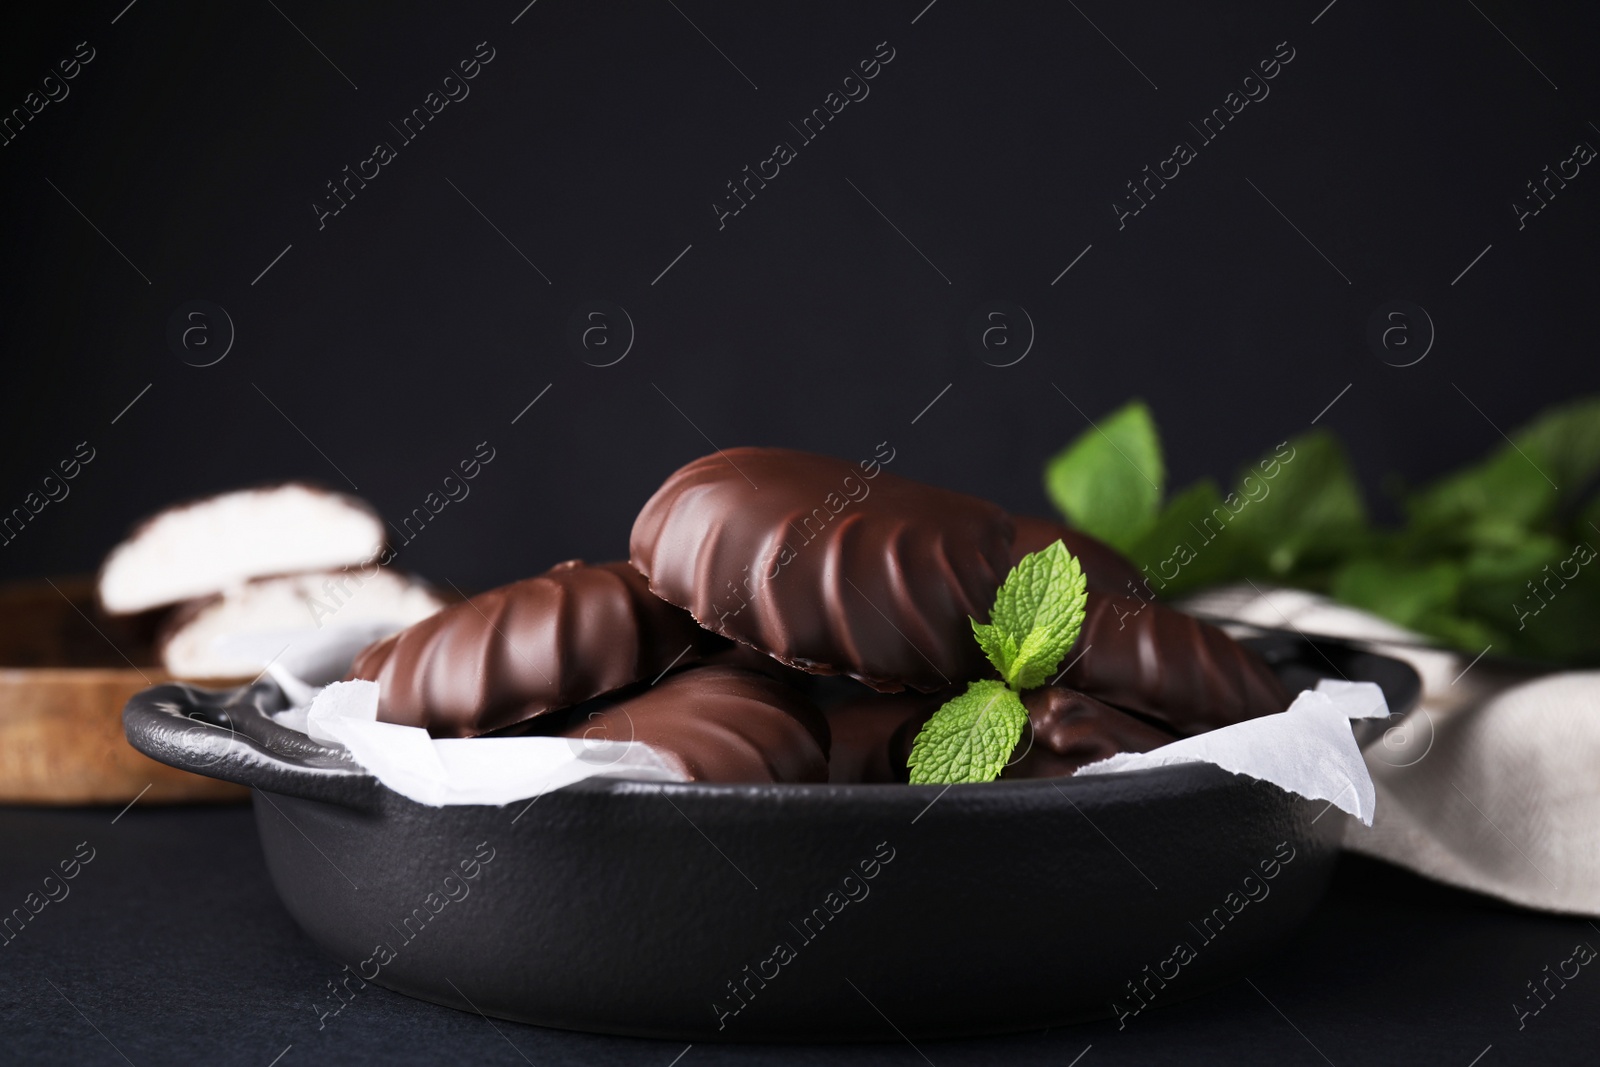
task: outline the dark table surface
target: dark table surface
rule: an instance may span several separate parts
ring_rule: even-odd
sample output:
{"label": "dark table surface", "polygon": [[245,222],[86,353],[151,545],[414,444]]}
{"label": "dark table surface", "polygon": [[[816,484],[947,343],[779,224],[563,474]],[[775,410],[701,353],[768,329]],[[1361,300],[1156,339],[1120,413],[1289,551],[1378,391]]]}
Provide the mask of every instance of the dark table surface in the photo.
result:
{"label": "dark table surface", "polygon": [[[1600,977],[1583,968],[1570,981],[1546,980],[1579,943],[1600,946],[1600,927],[1585,920],[1522,912],[1353,856],[1344,857],[1328,897],[1305,929],[1257,974],[1208,995],[1141,1014],[1120,1030],[1110,1021],[992,1039],[908,1044],[887,1033],[881,1046],[699,1046],[563,1032],[482,1018],[368,986],[337,1015],[322,1021],[314,1008],[340,969],[298,930],[273,894],[248,809],[162,809],[134,807],[128,811],[0,809],[0,908],[21,907],[63,860],[93,856],[26,925],[0,947],[0,1064],[239,1064],[254,1067],[382,1063],[700,1065],[742,1063],[1037,1064],[1094,1066],[1117,1063],[1421,1064],[1594,1063],[1600,1052]],[[1529,982],[1540,983],[1545,1007],[1530,997]]]}

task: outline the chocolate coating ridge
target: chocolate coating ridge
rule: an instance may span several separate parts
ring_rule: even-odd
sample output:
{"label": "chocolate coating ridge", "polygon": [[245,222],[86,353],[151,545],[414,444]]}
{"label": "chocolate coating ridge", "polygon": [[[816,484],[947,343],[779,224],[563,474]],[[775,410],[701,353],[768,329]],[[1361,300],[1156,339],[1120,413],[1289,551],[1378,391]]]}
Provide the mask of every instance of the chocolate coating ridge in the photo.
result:
{"label": "chocolate coating ridge", "polygon": [[1133,597],[1089,593],[1086,619],[1073,655],[1079,656],[1062,677],[1063,683],[1122,708],[1153,718],[1185,736],[1285,710],[1291,698],[1265,661],[1218,628],[1163,605]]}
{"label": "chocolate coating ridge", "polygon": [[1013,566],[1025,555],[1038,551],[1059,540],[1079,562],[1085,575],[1087,590],[1114,595],[1125,595],[1144,586],[1145,578],[1134,564],[1109,545],[1087,534],[1050,519],[1012,515],[1015,531],[1011,558]]}
{"label": "chocolate coating ridge", "polygon": [[1145,752],[1174,741],[1176,737],[1088,695],[1060,686],[1047,686],[1024,693],[1023,701],[1029,712],[1030,732],[1026,732],[1011,763],[1002,774],[1003,779],[1070,776],[1080,768],[1122,752]]}
{"label": "chocolate coating ridge", "polygon": [[905,761],[909,748],[896,759],[893,741],[901,727],[914,719],[918,729],[947,700],[961,691],[956,688],[932,694],[910,692],[883,694],[866,692],[824,710],[832,734],[829,758],[829,781],[835,783],[881,783],[904,782],[908,777]]}
{"label": "chocolate coating ridge", "polygon": [[729,783],[827,782],[829,734],[826,719],[804,695],[765,675],[727,666],[702,666],[685,669],[594,710],[574,709],[558,727],[557,735],[576,739],[645,742],[678,764],[691,781]]}
{"label": "chocolate coating ridge", "polygon": [[424,728],[437,737],[471,736],[499,729],[653,677],[674,663],[690,662],[719,641],[682,612],[650,593],[643,578],[626,563],[587,565],[575,559],[558,565],[545,574],[491,590],[445,609],[364,649],[356,658],[348,678],[376,680],[380,685],[379,720]]}
{"label": "chocolate coating ridge", "polygon": [[708,633],[708,638],[726,645],[722,649],[709,652],[702,657],[701,662],[753,671],[767,676],[809,695],[811,687],[819,681],[817,676],[790,666],[769,655],[750,646],[736,641],[728,641]]}
{"label": "chocolate coating ridge", "polygon": [[647,502],[632,528],[631,557],[657,595],[690,611],[702,625],[814,674],[847,674],[881,691],[932,690],[983,674],[987,664],[972,635],[968,616],[987,620],[995,592],[1009,568],[1012,525],[1004,510],[986,501],[901,478],[872,461],[859,464],[798,451],[741,447],[701,458],[676,471]]}

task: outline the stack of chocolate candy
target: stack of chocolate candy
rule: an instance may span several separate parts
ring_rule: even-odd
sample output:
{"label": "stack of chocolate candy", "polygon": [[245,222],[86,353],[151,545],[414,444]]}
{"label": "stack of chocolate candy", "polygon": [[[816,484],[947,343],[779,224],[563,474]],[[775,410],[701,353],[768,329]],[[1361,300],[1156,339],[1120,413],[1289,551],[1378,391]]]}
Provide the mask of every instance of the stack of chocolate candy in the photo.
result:
{"label": "stack of chocolate candy", "polygon": [[1108,546],[1050,521],[1013,517],[990,502],[900,478],[874,460],[856,463],[789,450],[743,447],[706,456],[676,471],[645,505],[632,528],[629,562],[591,565],[576,561],[459,603],[367,648],[357,658],[349,676],[380,683],[379,719],[428,729],[435,736],[525,733],[650,743],[693,780],[723,782],[904,782],[911,744],[923,723],[971,680],[994,676],[972,633],[971,619],[986,620],[997,590],[1016,560],[1059,539],[1078,558],[1088,580],[1088,618],[1059,678],[1025,695],[1030,722],[1003,777],[1056,777],[1120,751],[1147,751],[1171,740],[1284,709],[1290,698],[1265,663],[1218,629],[1151,600],[1137,570]]}

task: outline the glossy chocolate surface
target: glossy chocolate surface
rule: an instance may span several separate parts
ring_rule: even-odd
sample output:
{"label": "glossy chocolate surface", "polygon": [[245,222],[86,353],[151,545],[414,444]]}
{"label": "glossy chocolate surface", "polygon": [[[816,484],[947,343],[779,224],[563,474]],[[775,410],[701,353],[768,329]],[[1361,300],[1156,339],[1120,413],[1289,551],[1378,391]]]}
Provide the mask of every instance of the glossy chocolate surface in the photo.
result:
{"label": "glossy chocolate surface", "polygon": [[700,662],[706,664],[733,667],[760,673],[798,689],[804,693],[821,680],[819,676],[794,668],[763,652],[741,642],[729,641],[708,632],[708,639],[723,647],[705,653]]}
{"label": "glossy chocolate surface", "polygon": [[959,692],[958,687],[936,693],[923,694],[912,691],[895,694],[865,693],[824,709],[830,728],[829,782],[838,783],[886,783],[907,781],[905,754],[896,754],[892,742],[903,725],[914,720],[919,728],[945,701]]}
{"label": "glossy chocolate surface", "polygon": [[1029,726],[1002,778],[1036,778],[1069,776],[1079,768],[1122,752],[1146,752],[1176,740],[1175,736],[1085,694],[1060,686],[1047,686],[1024,693],[1024,703],[1029,713]]}
{"label": "glossy chocolate surface", "polygon": [[1086,619],[1062,683],[1116,706],[1153,718],[1180,734],[1189,735],[1285,710],[1291,700],[1288,692],[1260,656],[1236,642],[1220,629],[1163,605],[1133,597],[1089,593]]}
{"label": "glossy chocolate surface", "polygon": [[1092,591],[1115,595],[1128,595],[1139,589],[1144,596],[1145,579],[1137,567],[1115,549],[1094,537],[1050,519],[1012,515],[1015,531],[1012,549],[1012,565],[1026,555],[1038,551],[1060,539],[1072,555],[1077,558],[1085,574],[1087,588]]}
{"label": "glossy chocolate surface", "polygon": [[568,560],[544,574],[489,591],[452,606],[361,651],[348,677],[378,681],[380,687],[379,720],[424,728],[437,737],[474,736],[514,724],[656,676],[670,666],[694,661],[702,651],[726,646],[683,613],[650,593],[642,576],[624,562],[593,565]]}
{"label": "glossy chocolate surface", "polygon": [[825,718],[803,694],[765,675],[728,666],[710,665],[681,670],[614,701],[599,701],[597,709],[580,708],[567,712],[556,725],[556,735],[590,741],[634,741],[646,743],[676,763],[692,781],[724,783],[786,783],[827,781],[829,729]]}
{"label": "glossy chocolate surface", "polygon": [[847,674],[881,691],[931,690],[980,675],[987,665],[973,638],[968,617],[987,618],[997,588],[1009,569],[1012,532],[1010,516],[987,501],[900,478],[876,460],[858,463],[784,449],[738,448],[701,458],[675,472],[640,511],[631,536],[631,557],[657,595],[689,611],[705,626],[815,674]]}

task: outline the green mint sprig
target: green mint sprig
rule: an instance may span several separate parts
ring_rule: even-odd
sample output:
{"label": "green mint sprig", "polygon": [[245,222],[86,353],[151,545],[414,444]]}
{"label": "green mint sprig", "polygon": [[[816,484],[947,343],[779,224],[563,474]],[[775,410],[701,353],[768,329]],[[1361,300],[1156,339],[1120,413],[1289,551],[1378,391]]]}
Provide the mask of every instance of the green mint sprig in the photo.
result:
{"label": "green mint sprig", "polygon": [[1045,684],[1078,639],[1086,612],[1086,581],[1080,565],[1059,540],[1044,549],[1026,556],[1014,567],[997,592],[989,624],[971,621],[977,642],[1003,679],[974,681],[963,694],[945,703],[919,731],[908,761],[912,785],[993,781],[1001,773],[1020,739],[1028,715],[1020,692]]}

